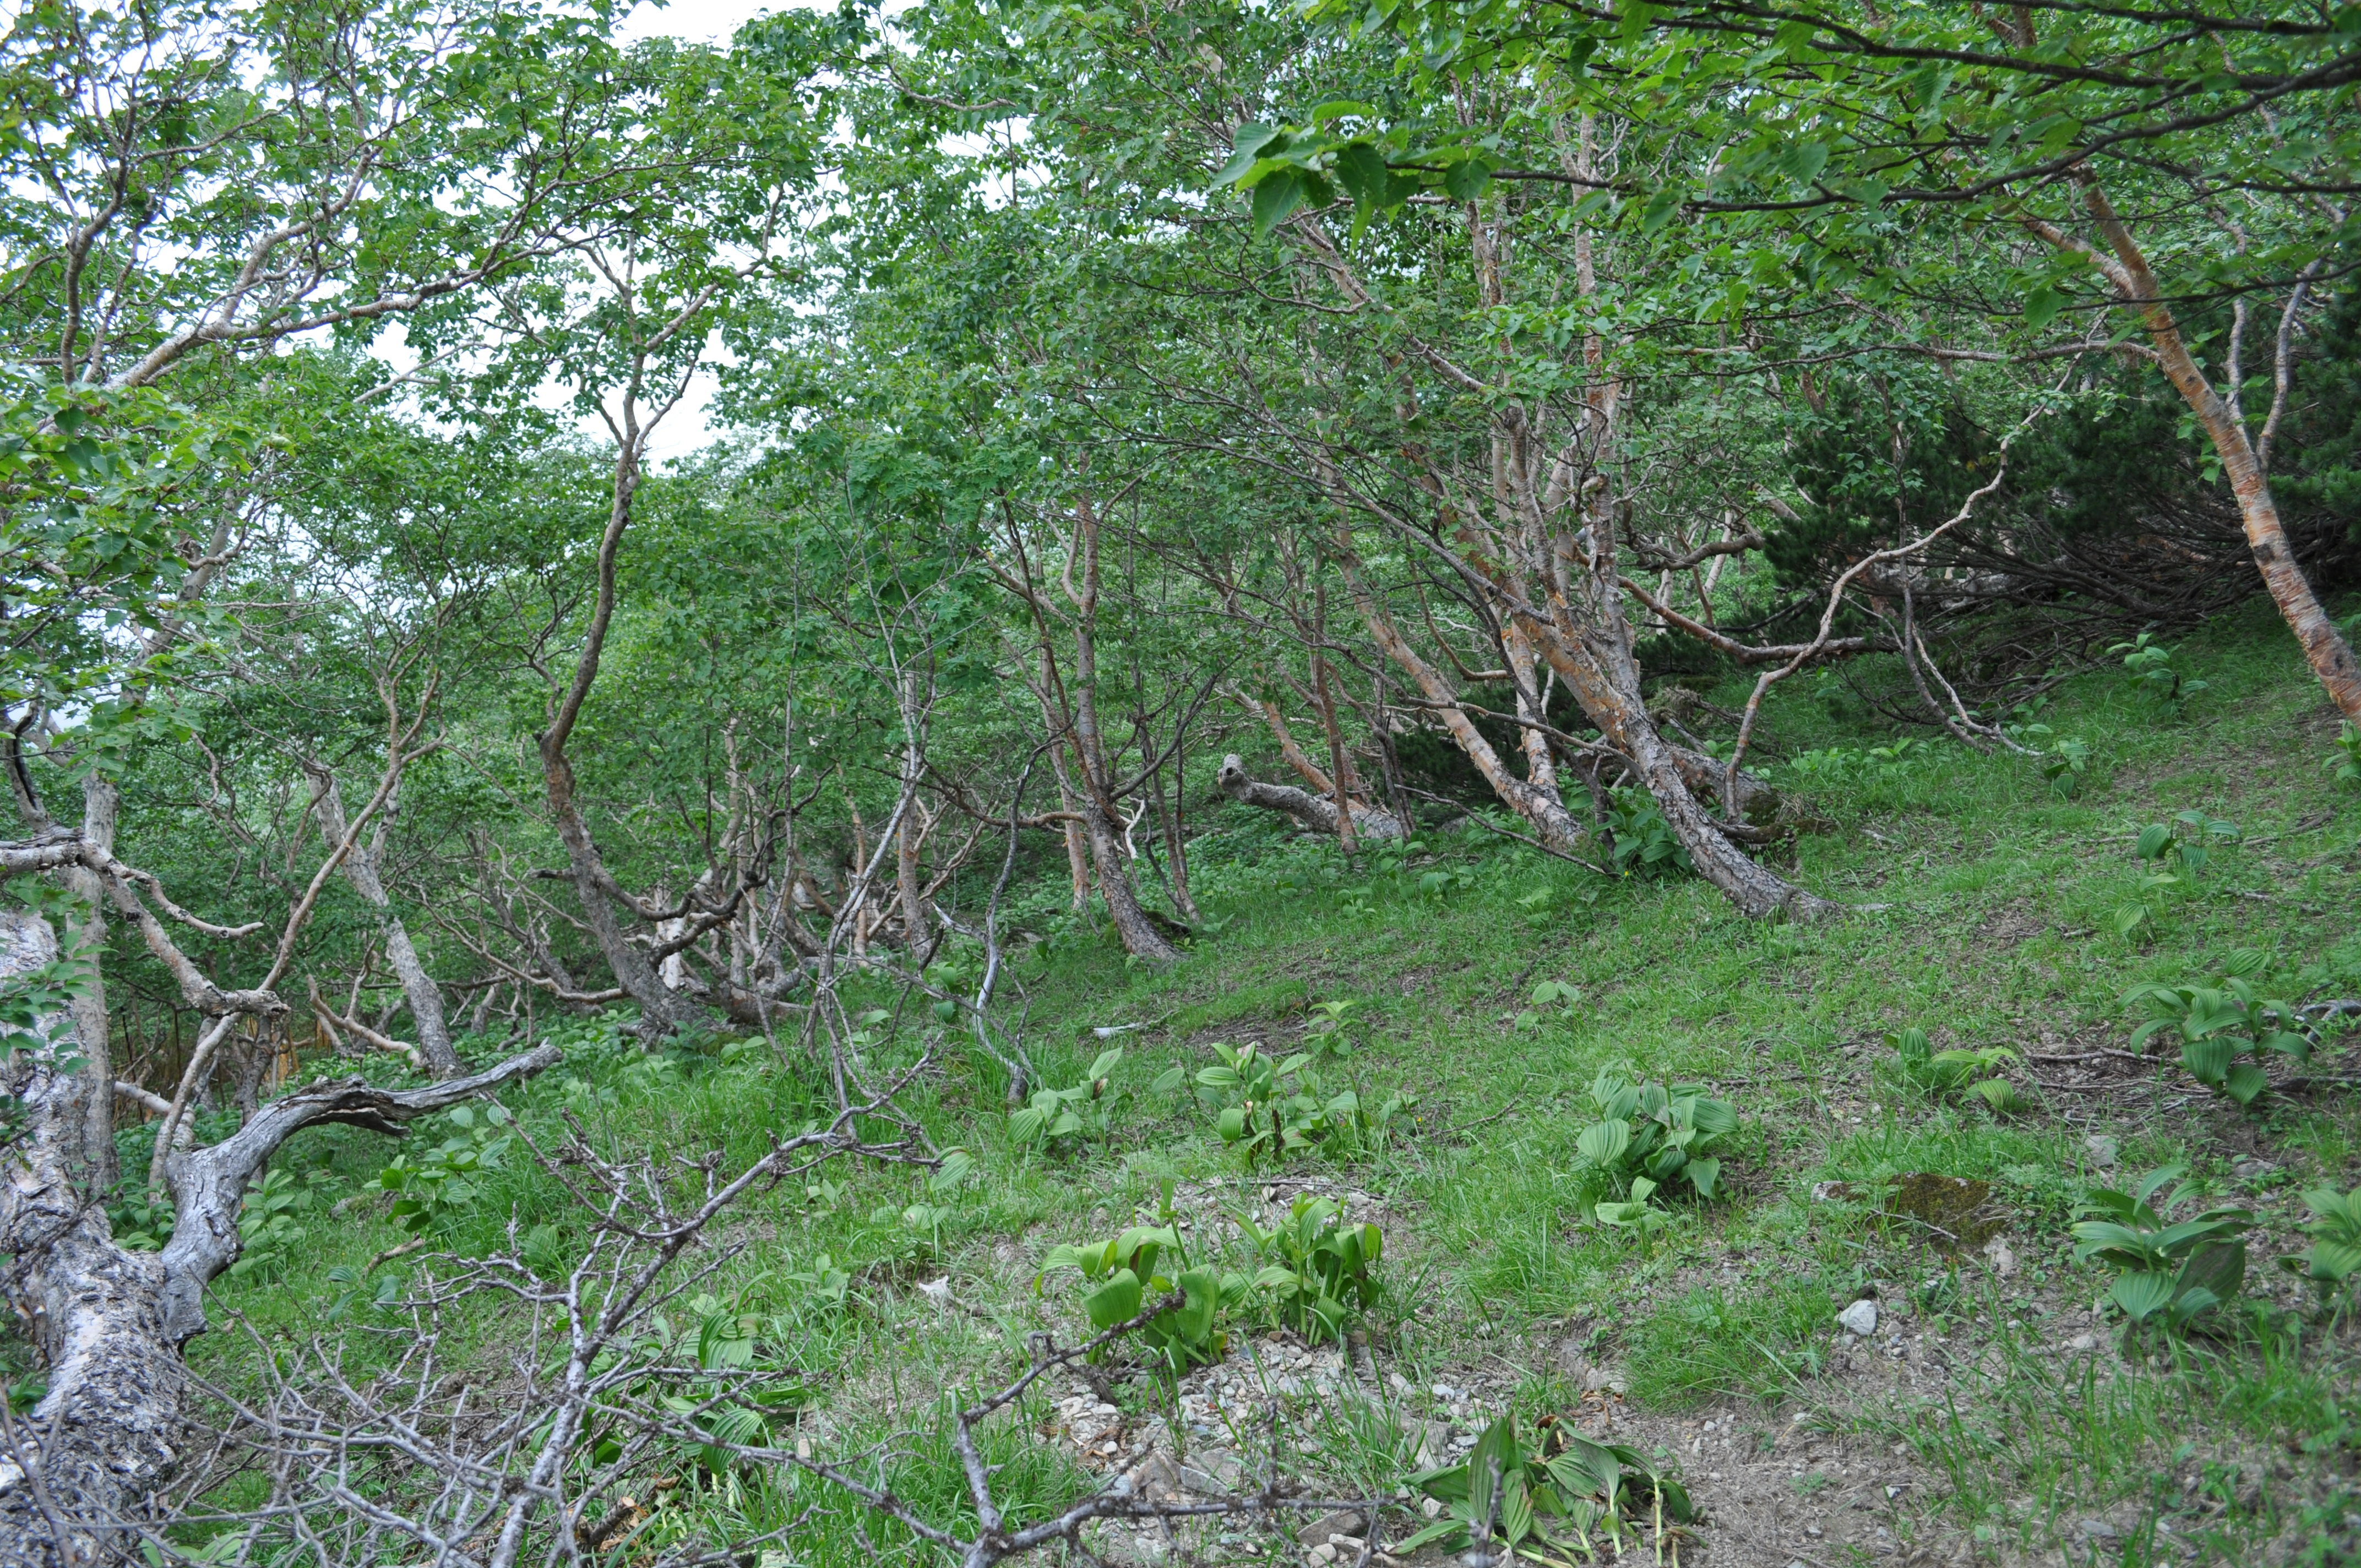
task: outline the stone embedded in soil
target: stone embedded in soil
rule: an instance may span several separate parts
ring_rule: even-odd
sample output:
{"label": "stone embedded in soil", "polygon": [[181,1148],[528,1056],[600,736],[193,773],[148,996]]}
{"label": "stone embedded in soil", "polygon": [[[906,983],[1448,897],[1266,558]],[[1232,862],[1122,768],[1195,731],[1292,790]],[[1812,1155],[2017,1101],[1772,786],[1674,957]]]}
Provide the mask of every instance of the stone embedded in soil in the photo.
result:
{"label": "stone embedded in soil", "polygon": [[1862,1299],[1852,1303],[1837,1315],[1837,1321],[1846,1329],[1854,1334],[1865,1338],[1875,1332],[1878,1320],[1878,1311],[1875,1302]]}

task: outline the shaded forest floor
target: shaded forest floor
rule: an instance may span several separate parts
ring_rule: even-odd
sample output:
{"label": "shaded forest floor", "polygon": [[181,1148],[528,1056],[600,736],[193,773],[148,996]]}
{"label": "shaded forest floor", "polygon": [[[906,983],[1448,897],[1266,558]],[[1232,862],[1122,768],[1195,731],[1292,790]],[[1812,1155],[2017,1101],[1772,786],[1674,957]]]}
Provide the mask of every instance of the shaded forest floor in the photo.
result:
{"label": "shaded forest floor", "polygon": [[[2361,791],[2328,781],[2334,718],[2278,624],[2258,609],[2193,638],[2176,661],[2210,685],[2176,714],[2109,668],[2071,681],[2040,719],[2092,749],[2077,797],[2061,798],[2032,762],[1932,740],[1881,759],[1892,737],[1834,683],[1773,705],[1770,730],[1790,759],[1769,773],[1835,826],[1794,846],[1795,874],[1819,894],[1872,908],[1815,928],[1750,925],[1693,880],[1606,879],[1477,829],[1435,830],[1400,869],[1357,865],[1233,806],[1195,845],[1197,897],[1219,924],[1170,972],[1139,967],[1088,926],[1057,932],[1017,965],[1027,1043],[1047,1084],[1068,1087],[1113,1046],[1104,1128],[1043,1148],[1010,1138],[998,1075],[916,1007],[873,1024],[879,1066],[937,1051],[907,1103],[938,1141],[974,1156],[972,1179],[942,1192],[906,1171],[848,1168],[749,1200],[714,1270],[674,1315],[741,1319],[809,1391],[795,1431],[818,1452],[868,1453],[914,1502],[953,1519],[957,1488],[939,1426],[946,1392],[997,1387],[1036,1328],[1079,1329],[1071,1276],[1035,1277],[1051,1245],[1102,1239],[1170,1201],[1203,1253],[1250,1269],[1231,1212],[1272,1218],[1301,1191],[1331,1196],[1384,1230],[1383,1298],[1346,1346],[1309,1346],[1245,1308],[1222,1365],[1173,1384],[1115,1363],[1098,1384],[1053,1387],[999,1437],[1009,1492],[1043,1509],[1152,1442],[1156,1485],[1219,1490],[1270,1458],[1338,1493],[1393,1497],[1422,1463],[1448,1462],[1500,1413],[1614,1436],[1686,1482],[1703,1511],[1678,1560],[1710,1564],[2361,1562],[2361,1337],[2323,1321],[2274,1257],[2296,1249],[2303,1189],[2361,1183],[2354,1039],[2331,1040],[2295,1088],[2246,1111],[2197,1085],[2170,1057],[2126,1061],[2133,983],[2199,981],[2251,951],[2265,992],[2300,1002],[2361,995]],[[566,1067],[512,1100],[528,1128],[571,1110],[602,1141],[745,1157],[821,1112],[816,1076],[762,1039],[702,1039],[651,1058],[578,1022]],[[2068,1231],[2087,1191],[2178,1160],[2259,1214],[2244,1306],[2215,1334],[2123,1346],[2103,1270],[2074,1260]],[[264,1338],[358,1328],[436,1265],[425,1252],[367,1266],[407,1238],[360,1183],[386,1161],[383,1143],[332,1131],[281,1156],[291,1227],[216,1295]],[[1576,1149],[1599,1070],[1702,1084],[1739,1109],[1716,1201],[1671,1202],[1655,1234],[1598,1223],[1599,1188]],[[1216,1137],[1212,1112],[1156,1080],[1213,1064],[1214,1042],[1313,1051],[1323,1094],[1411,1102],[1355,1146],[1248,1168]],[[741,1521],[772,1527],[818,1502],[781,1563],[896,1561],[905,1539],[777,1475],[703,1475],[686,1454],[647,1482],[660,1504],[616,1560]],[[464,1254],[501,1245],[505,1224],[546,1254],[582,1234],[558,1189],[515,1151],[437,1223],[435,1245]],[[1883,1036],[1915,1025],[1940,1047],[2008,1047],[2015,1112],[1912,1088]],[[1300,1562],[1322,1543],[1246,1529],[1099,1541],[1111,1559]],[[2144,891],[2138,832],[2187,808],[2238,826],[2194,882]],[[1894,1212],[1895,1179],[1919,1172],[1989,1184],[1973,1234],[1944,1251],[1938,1224]],[[254,1342],[231,1331],[194,1347],[207,1375],[239,1383]],[[478,1375],[497,1393],[500,1323],[484,1321]],[[1839,1309],[1874,1300],[1873,1333],[1839,1327]],[[1423,1521],[1408,1503],[1389,1516],[1392,1540]],[[1643,1530],[1628,1560],[1670,1549]]]}

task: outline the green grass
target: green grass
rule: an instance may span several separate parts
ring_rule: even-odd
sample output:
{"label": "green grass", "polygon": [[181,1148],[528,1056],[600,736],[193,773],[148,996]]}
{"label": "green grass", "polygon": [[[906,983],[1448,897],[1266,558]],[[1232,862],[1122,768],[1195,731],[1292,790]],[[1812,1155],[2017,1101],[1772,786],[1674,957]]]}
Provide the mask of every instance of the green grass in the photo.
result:
{"label": "green grass", "polygon": [[[2216,1179],[2259,1149],[2281,1172],[2259,1201],[2276,1222],[2304,1184],[2361,1180],[2353,1101],[2332,1092],[2241,1117],[2167,1066],[2147,1099],[2041,1096],[2011,1119],[1910,1093],[1876,1071],[1883,1033],[1912,1024],[1951,1044],[2067,1052],[2125,1038],[2125,987],[2202,974],[2236,949],[2264,949],[2275,994],[2360,993],[2361,792],[2333,793],[2321,768],[2334,727],[2283,630],[2259,608],[2190,640],[2177,660],[2211,687],[2171,718],[2107,669],[2070,681],[2042,719],[2094,749],[2079,796],[2059,798],[2029,760],[1932,740],[1900,763],[1803,787],[1839,830],[1794,846],[1795,874],[1820,894],[1873,908],[1809,929],[1747,923],[1696,882],[1609,881],[1483,834],[1427,833],[1432,862],[1471,884],[1422,892],[1423,861],[1388,877],[1233,807],[1194,849],[1197,897],[1224,925],[1168,971],[1132,964],[1090,923],[1074,922],[1018,966],[1031,1052],[1049,1083],[1071,1083],[1104,1045],[1089,1028],[1131,1023],[1115,1087],[1127,1097],[1106,1145],[1053,1156],[1011,1144],[996,1070],[952,1048],[906,1106],[939,1142],[972,1150],[979,1171],[939,1228],[902,1224],[922,1179],[901,1168],[832,1169],[839,1193],[783,1189],[750,1198],[734,1233],[748,1245],[707,1285],[741,1311],[782,1321],[783,1351],[829,1370],[819,1405],[846,1439],[910,1431],[908,1495],[951,1517],[935,1401],[1005,1377],[1037,1310],[1029,1264],[1055,1243],[1106,1234],[1155,1195],[1157,1179],[1238,1176],[1199,1106],[1150,1090],[1169,1066],[1204,1067],[1214,1037],[1292,1046],[1312,1003],[1353,999],[1356,1050],[1323,1070],[1331,1086],[1416,1096],[1415,1125],[1354,1163],[1303,1161],[1386,1204],[1391,1357],[1416,1382],[1487,1360],[1523,1360],[1535,1409],[1560,1395],[1541,1349],[1580,1324],[1650,1409],[1737,1398],[1905,1442],[1949,1487],[1919,1530],[1967,1531],[1998,1550],[2082,1549],[2078,1519],[2119,1506],[2147,1520],[2110,1562],[2181,1562],[2180,1540],[2214,1561],[2335,1561],[2356,1435],[2353,1332],[2298,1323],[2071,1380],[2009,1338],[2016,1307],[1986,1301],[2001,1350],[1946,1403],[1876,1412],[1845,1409],[1825,1381],[1831,1312],[1864,1279],[1928,1293],[1922,1310],[1971,1321],[1979,1284],[1851,1206],[1812,1202],[1812,1185],[1929,1170],[1991,1180],[2026,1265],[2017,1296],[2088,1305],[2105,1282],[2062,1250],[2097,1131],[2118,1137],[2123,1172],[2177,1157]],[[817,1076],[799,1061],[713,1043],[650,1063],[588,1049],[513,1101],[539,1139],[571,1108],[601,1147],[747,1159],[821,1112]],[[1682,1206],[1653,1242],[1597,1225],[1576,1144],[1598,1069],[1708,1083],[1743,1115],[1725,1152],[1726,1200]],[[314,1210],[302,1245],[216,1292],[267,1336],[312,1332],[339,1292],[330,1280],[405,1239],[364,1199],[333,1220]],[[2138,828],[2188,805],[2236,822],[2246,834],[2127,941],[2101,923],[2139,887]],[[495,1245],[510,1217],[577,1234],[556,1185],[519,1157],[440,1240],[459,1252]],[[1782,694],[1769,723],[1787,752],[1885,742],[1830,688]],[[1390,1486],[1405,1464],[1394,1430],[1352,1418],[1318,1440],[1321,1465],[1341,1484]],[[671,1518],[668,1531],[774,1527],[813,1501],[737,1481]],[[386,1157],[381,1141],[332,1131],[282,1157],[346,1195]],[[1047,1508],[1081,1482],[1008,1431],[1009,1495]],[[797,1543],[798,1563],[870,1562],[844,1508],[827,1504]],[[855,1275],[851,1310],[814,1314],[795,1276],[825,1252]],[[906,1285],[939,1270],[981,1316],[937,1313]],[[244,1343],[217,1333],[193,1352],[209,1376],[238,1378]],[[1576,1006],[1520,1025],[1535,981],[1581,987]],[[917,1019],[879,1058],[907,1060],[922,1036]]]}

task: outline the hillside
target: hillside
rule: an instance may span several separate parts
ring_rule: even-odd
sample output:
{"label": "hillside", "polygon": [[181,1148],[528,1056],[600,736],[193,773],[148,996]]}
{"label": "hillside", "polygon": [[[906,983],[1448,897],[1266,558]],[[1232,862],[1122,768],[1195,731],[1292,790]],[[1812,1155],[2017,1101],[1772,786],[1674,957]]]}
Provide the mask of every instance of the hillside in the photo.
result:
{"label": "hillside", "polygon": [[[2361,793],[2323,773],[2334,717],[2264,608],[2215,624],[2176,655],[2209,685],[2177,713],[2109,666],[2068,682],[2039,719],[2091,749],[2071,799],[2025,759],[1934,740],[1900,748],[1829,688],[1773,706],[1773,780],[1825,822],[1793,843],[1793,874],[1855,912],[1813,927],[1748,922],[1694,878],[1596,875],[1466,822],[1429,828],[1405,856],[1343,858],[1241,806],[1210,812],[1191,852],[1208,927],[1166,970],[1049,915],[1060,888],[1019,898],[1024,1036],[1045,1086],[1063,1091],[1120,1047],[1074,1133],[1028,1145],[1010,1136],[999,1071],[906,992],[854,981],[871,1072],[925,1063],[899,1103],[937,1144],[973,1157],[955,1180],[854,1159],[749,1194],[674,1270],[657,1319],[676,1356],[761,1369],[768,1440],[878,1482],[948,1529],[961,1507],[946,1411],[1013,1376],[1036,1330],[1082,1335],[1076,1273],[1037,1274],[1050,1250],[1175,1214],[1194,1258],[1250,1275],[1284,1251],[1251,1255],[1236,1215],[1268,1228],[1307,1194],[1382,1229],[1373,1298],[1334,1335],[1281,1329],[1285,1293],[1261,1289],[1224,1310],[1227,1354],[1174,1381],[1130,1344],[1083,1374],[1060,1370],[983,1430],[1012,1518],[1042,1517],[1120,1466],[1177,1497],[1249,1492],[1268,1462],[1312,1492],[1389,1499],[1385,1540],[1423,1525],[1411,1475],[1460,1460],[1496,1418],[1626,1443],[1696,1503],[1686,1528],[1642,1499],[1622,1527],[1625,1560],[1714,1563],[2336,1563],[2358,1554],[2354,1324],[2274,1261],[2301,1248],[2301,1192],[2361,1183],[2354,1060],[2331,1012],[2311,1063],[2271,1058],[2272,1088],[2246,1108],[2191,1080],[2167,1030],[2130,1055],[2136,983],[2193,984],[2241,969],[2263,995],[2311,1005],[2361,995]],[[340,1334],[353,1366],[372,1367],[372,1333],[476,1271],[469,1255],[569,1258],[588,1231],[560,1177],[511,1142],[495,1169],[450,1176],[415,1241],[373,1189],[386,1145],[329,1129],[289,1146],[269,1179],[285,1205],[215,1291],[222,1323],[191,1353],[202,1376],[258,1398],[261,1347]],[[508,1095],[513,1130],[474,1119],[413,1138],[406,1161],[522,1134],[554,1152],[569,1123],[622,1163],[722,1156],[726,1174],[827,1111],[826,1080],[787,1034],[700,1035],[651,1054],[594,1020],[555,1030],[564,1064]],[[660,1442],[636,1457],[606,1531],[619,1563],[789,1526],[764,1564],[902,1561],[909,1536],[818,1479]],[[2077,1261],[2070,1228],[2092,1198],[2168,1164],[2257,1215],[2241,1296],[2191,1336],[2127,1335],[2103,1263]],[[1702,1088],[1736,1110],[1709,1201],[1686,1186],[1609,1225],[1596,1206],[1620,1196],[1581,1145],[1601,1072]],[[1217,1066],[1216,1044],[1312,1057],[1302,1088],[1359,1101],[1300,1151],[1242,1157],[1171,1073]],[[1358,1522],[1319,1519],[1290,1544],[1247,1520],[1093,1530],[1109,1561],[1353,1560]],[[496,1409],[518,1385],[519,1302],[478,1295],[450,1307],[427,1386]],[[2136,840],[2186,810],[2220,823],[2195,873],[2160,886]],[[1906,1068],[1887,1036],[1913,1027],[1937,1049],[1997,1051],[1954,1087]],[[1874,1302],[1872,1333],[1839,1326],[1856,1300]],[[253,1475],[214,1494],[227,1508],[264,1490]],[[487,1060],[518,1042],[476,1038],[464,1052]],[[1966,1086],[2002,1079],[2001,1110]]]}

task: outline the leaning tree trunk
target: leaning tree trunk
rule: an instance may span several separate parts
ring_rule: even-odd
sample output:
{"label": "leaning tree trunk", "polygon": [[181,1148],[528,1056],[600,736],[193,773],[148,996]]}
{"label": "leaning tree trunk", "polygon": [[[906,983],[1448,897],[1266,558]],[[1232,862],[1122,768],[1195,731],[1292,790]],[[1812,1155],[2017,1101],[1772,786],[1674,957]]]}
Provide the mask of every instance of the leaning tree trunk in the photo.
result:
{"label": "leaning tree trunk", "polygon": [[[339,1122],[401,1137],[406,1122],[548,1068],[560,1058],[548,1045],[478,1076],[405,1093],[378,1090],[357,1079],[313,1086],[272,1102],[223,1145],[170,1155],[166,1168],[175,1204],[175,1234],[161,1253],[129,1252],[113,1242],[103,1198],[79,1185],[87,1098],[96,1081],[72,1063],[75,1041],[69,1019],[58,1015],[49,1048],[17,1052],[9,1064],[7,1088],[19,1104],[23,1131],[0,1165],[0,1245],[13,1262],[6,1292],[47,1367],[48,1390],[27,1418],[11,1423],[0,1464],[0,1564],[71,1568],[133,1555],[135,1529],[160,1526],[148,1501],[172,1475],[184,1444],[185,1343],[205,1330],[203,1290],[236,1260],[242,1242],[236,1220],[246,1189],[285,1139],[306,1125]],[[0,911],[0,982],[55,959],[57,944],[45,920],[21,912]]]}
{"label": "leaning tree trunk", "polygon": [[2241,419],[2231,411],[2191,353],[2150,264],[2095,178],[2085,170],[2076,176],[2087,209],[2113,255],[2103,253],[2041,220],[2026,219],[2026,227],[2048,244],[2089,258],[2115,290],[2121,302],[2139,314],[2163,370],[2195,415],[2213,446],[2240,509],[2243,529],[2262,580],[2329,696],[2347,719],[2361,725],[2361,663],[2311,587],[2286,534],[2265,469]]}
{"label": "leaning tree trunk", "polygon": [[[386,828],[396,814],[396,801],[390,797],[368,843],[356,843],[343,868],[350,884],[374,912],[391,965],[401,983],[415,1024],[420,1051],[430,1071],[438,1079],[456,1077],[462,1069],[453,1046],[439,986],[427,971],[399,914],[395,912],[382,881],[379,861]],[[329,842],[341,842],[347,832],[340,794],[334,773],[322,770],[318,810]]]}
{"label": "leaning tree trunk", "polygon": [[[1217,776],[1217,785],[1224,795],[1239,803],[1284,814],[1312,832],[1339,838],[1335,803],[1332,798],[1292,786],[1256,781],[1247,773],[1241,758],[1235,753],[1224,756]],[[1400,839],[1407,836],[1403,824],[1395,817],[1358,799],[1348,802],[1354,825],[1358,837],[1373,839]]]}

